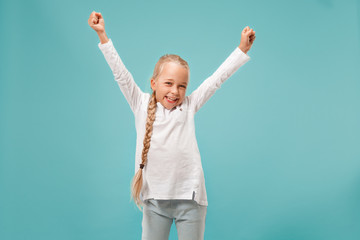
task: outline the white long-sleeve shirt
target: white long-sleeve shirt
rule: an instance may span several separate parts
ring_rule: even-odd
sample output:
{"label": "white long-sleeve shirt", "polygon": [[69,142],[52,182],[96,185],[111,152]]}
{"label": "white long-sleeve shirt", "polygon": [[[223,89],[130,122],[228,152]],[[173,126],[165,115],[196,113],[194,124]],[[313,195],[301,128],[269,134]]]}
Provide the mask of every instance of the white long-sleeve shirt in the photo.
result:
{"label": "white long-sleeve shirt", "polygon": [[[213,74],[209,77],[194,91],[188,96],[186,96],[182,104],[171,110],[164,108],[159,101],[157,103],[156,118],[153,124],[153,130],[148,155],[148,159],[143,170],[143,187],[141,191],[140,197],[143,201],[147,199],[186,199],[195,200],[198,204],[207,206],[208,204],[203,170],[195,133],[194,115],[215,92],[221,85],[225,81],[251,58],[236,47],[230,55]],[[135,160],[135,174],[140,167],[147,114],[147,109],[151,94],[142,92],[135,82],[131,74],[125,66],[113,45],[111,39],[106,43],[102,44],[98,42],[98,46],[102,52],[113,73],[114,77],[134,114],[137,137]]]}

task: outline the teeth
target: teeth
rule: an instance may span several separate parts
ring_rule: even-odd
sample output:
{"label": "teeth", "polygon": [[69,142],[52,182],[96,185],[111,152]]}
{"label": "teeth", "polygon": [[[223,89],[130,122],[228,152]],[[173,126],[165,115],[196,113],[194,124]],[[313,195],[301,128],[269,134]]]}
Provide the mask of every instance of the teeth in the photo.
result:
{"label": "teeth", "polygon": [[167,97],[169,99],[173,101],[174,101],[178,98],[173,98]]}

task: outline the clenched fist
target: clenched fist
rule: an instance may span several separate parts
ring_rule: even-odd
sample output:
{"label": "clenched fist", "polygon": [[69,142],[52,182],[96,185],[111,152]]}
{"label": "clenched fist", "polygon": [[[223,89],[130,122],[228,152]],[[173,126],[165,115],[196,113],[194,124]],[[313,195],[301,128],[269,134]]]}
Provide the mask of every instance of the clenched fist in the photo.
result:
{"label": "clenched fist", "polygon": [[97,33],[100,33],[105,32],[105,25],[104,20],[101,14],[102,13],[98,13],[94,11],[90,14],[89,20],[88,18],[88,23],[90,27],[94,29]]}
{"label": "clenched fist", "polygon": [[255,35],[255,31],[254,31],[247,26],[247,27],[244,28],[241,34],[241,39],[239,47],[244,53],[247,53],[250,49],[256,37]]}

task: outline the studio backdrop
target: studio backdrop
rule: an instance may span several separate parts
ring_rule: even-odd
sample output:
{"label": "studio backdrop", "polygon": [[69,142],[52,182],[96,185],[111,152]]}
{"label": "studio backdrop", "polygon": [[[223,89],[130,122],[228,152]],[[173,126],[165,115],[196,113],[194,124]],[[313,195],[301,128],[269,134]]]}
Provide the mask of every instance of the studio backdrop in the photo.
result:
{"label": "studio backdrop", "polygon": [[[113,77],[111,70],[98,46],[99,38],[87,21],[92,11],[101,12],[105,20],[106,32],[138,85],[144,92],[150,92],[150,80],[155,64],[162,55],[169,53],[178,54],[190,65],[190,84],[187,90],[187,96],[213,73],[240,42],[242,28],[248,26],[256,30],[256,39],[248,54],[251,59],[226,81],[195,117],[196,134],[202,159],[209,205],[206,218],[205,239],[288,240],[353,240],[360,239],[360,30],[360,1],[320,0],[290,1],[204,1],[177,0],[159,1],[39,1],[0,1],[1,38],[0,54],[0,240],[90,240],[141,239],[142,214],[130,200],[130,183],[134,173],[136,134],[133,114]],[[173,223],[169,239],[177,239],[176,227]]]}

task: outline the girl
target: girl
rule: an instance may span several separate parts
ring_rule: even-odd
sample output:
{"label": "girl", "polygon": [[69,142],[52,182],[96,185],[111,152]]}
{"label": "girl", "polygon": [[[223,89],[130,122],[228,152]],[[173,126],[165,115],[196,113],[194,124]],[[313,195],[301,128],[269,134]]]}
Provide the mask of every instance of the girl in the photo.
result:
{"label": "girl", "polygon": [[135,175],[131,184],[131,195],[139,209],[143,206],[142,239],[161,240],[168,239],[170,230],[173,220],[175,220],[179,240],[188,239],[194,240],[203,239],[205,228],[205,222],[208,203],[201,160],[195,135],[194,115],[225,81],[251,58],[247,55],[255,39],[255,31],[246,26],[242,31],[240,44],[214,73],[209,77],[193,92],[188,97],[186,95],[190,74],[188,63],[179,56],[172,54],[167,54],[161,57],[156,64],[150,82],[152,94],[142,92],[136,84],[131,74],[124,65],[112,43],[105,33],[104,20],[101,14],[93,11],[88,20],[89,25],[97,32],[100,40],[98,45],[113,73],[114,77],[134,114],[137,133],[137,140],[135,162]]}

